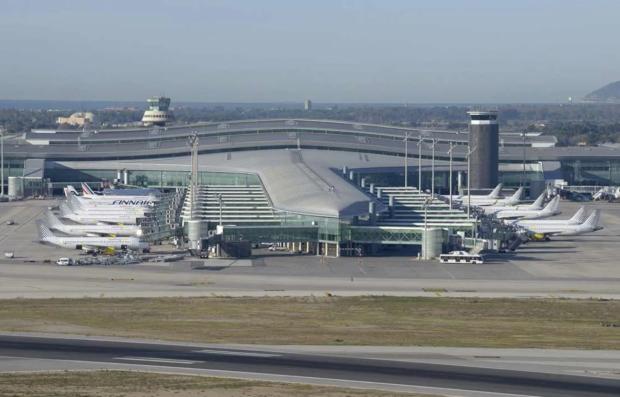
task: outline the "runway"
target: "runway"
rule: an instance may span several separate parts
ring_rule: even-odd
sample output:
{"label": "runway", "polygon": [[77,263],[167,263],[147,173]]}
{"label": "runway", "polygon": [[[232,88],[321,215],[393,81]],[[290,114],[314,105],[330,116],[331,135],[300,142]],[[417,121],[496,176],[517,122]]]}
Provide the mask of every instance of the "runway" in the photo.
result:
{"label": "runway", "polygon": [[433,390],[449,390],[451,395],[495,395],[499,394],[552,397],[579,396],[620,396],[620,380],[589,377],[451,365],[410,362],[319,354],[295,353],[275,349],[253,350],[152,343],[109,341],[83,339],[1,335],[0,340],[0,369],[3,360],[21,358],[25,359],[71,361],[91,364],[98,363],[108,364],[113,368],[120,366],[134,365],[139,367],[156,366],[163,371],[185,372],[196,374],[201,370],[214,371],[244,378],[250,374],[275,376],[284,381],[289,377],[298,383],[308,378],[314,384],[318,380],[348,382],[358,386],[365,385],[369,388],[384,388],[391,385],[406,391],[406,386],[426,388],[429,392]]}

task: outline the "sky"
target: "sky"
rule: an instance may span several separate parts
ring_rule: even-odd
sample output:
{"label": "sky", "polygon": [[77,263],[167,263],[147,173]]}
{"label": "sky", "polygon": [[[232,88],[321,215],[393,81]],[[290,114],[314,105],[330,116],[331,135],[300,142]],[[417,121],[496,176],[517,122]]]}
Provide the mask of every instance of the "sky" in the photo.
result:
{"label": "sky", "polygon": [[307,98],[320,102],[470,103],[565,102],[569,96],[579,98],[602,85],[620,79],[620,23],[620,1],[612,0],[285,0],[1,0],[0,21],[0,99],[113,100],[142,100],[150,96],[165,94],[177,101],[216,102],[300,102]]}

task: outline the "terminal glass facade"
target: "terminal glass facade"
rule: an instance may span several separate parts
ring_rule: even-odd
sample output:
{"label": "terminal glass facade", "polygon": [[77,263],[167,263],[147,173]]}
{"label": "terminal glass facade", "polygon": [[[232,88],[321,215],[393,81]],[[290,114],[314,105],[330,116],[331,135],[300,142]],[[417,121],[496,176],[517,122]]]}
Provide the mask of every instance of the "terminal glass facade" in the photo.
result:
{"label": "terminal glass facade", "polygon": [[566,160],[562,161],[562,172],[564,179],[571,185],[620,185],[620,160],[573,159],[575,160]]}

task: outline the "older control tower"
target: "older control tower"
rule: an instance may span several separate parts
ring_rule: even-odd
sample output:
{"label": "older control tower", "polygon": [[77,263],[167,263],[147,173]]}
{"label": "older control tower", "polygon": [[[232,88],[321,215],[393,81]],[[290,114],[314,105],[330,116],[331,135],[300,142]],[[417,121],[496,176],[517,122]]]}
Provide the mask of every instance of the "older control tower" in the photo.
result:
{"label": "older control tower", "polygon": [[166,122],[170,121],[172,119],[172,115],[169,110],[170,102],[171,102],[170,98],[164,97],[152,97],[147,100],[149,107],[144,113],[142,120],[142,123],[146,126],[165,126]]}
{"label": "older control tower", "polygon": [[498,162],[499,140],[499,129],[496,111],[471,111],[467,113],[470,117],[469,130],[469,140],[470,148],[474,151],[471,155],[471,174],[470,178],[472,190],[488,189],[493,188],[498,184]]}

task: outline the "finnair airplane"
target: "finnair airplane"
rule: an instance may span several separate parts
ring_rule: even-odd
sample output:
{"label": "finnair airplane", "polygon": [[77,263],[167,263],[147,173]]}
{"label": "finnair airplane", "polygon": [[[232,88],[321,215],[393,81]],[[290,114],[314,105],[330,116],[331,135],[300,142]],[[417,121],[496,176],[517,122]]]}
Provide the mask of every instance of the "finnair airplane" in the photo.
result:
{"label": "finnair airplane", "polygon": [[549,217],[560,213],[559,208],[560,196],[555,196],[542,210],[514,209],[509,209],[501,210],[496,213],[496,217],[499,219],[540,219]]}
{"label": "finnair airplane", "polygon": [[481,207],[485,214],[493,214],[503,210],[542,210],[545,197],[546,197],[546,192],[543,192],[533,203],[529,204],[508,206],[485,206]]}
{"label": "finnair airplane", "polygon": [[142,231],[140,227],[136,225],[92,224],[94,225],[72,224],[65,224],[55,215],[49,210],[46,215],[47,226],[51,229],[57,230],[65,234],[73,236],[135,236],[139,237],[142,236]]}
{"label": "finnair airplane", "polygon": [[159,201],[159,197],[152,195],[104,195],[96,194],[86,183],[82,183],[83,198],[87,199],[91,199],[96,202],[105,204],[123,206],[149,207],[154,206],[157,201]]}
{"label": "finnair airplane", "polygon": [[77,223],[85,225],[94,225],[102,223],[114,224],[137,225],[137,219],[141,217],[133,214],[114,212],[103,213],[87,211],[75,211],[66,204],[68,203],[61,203],[59,207],[60,211],[60,217],[64,219],[68,219]]}
{"label": "finnair airplane", "polygon": [[71,195],[69,195],[67,199],[67,203],[75,212],[81,212],[79,211],[94,213],[112,213],[135,214],[141,216],[150,211],[151,207],[137,206],[113,205],[95,200],[86,199],[82,197]]}
{"label": "finnair airplane", "polygon": [[542,239],[549,240],[550,236],[558,235],[563,236],[571,236],[584,234],[594,232],[603,229],[603,227],[598,225],[600,218],[600,210],[596,208],[584,222],[577,224],[553,224],[547,223],[543,220],[535,223],[529,223],[525,225],[518,224],[530,232],[535,239]]}
{"label": "finnair airplane", "polygon": [[56,236],[40,219],[37,224],[40,242],[54,245],[62,248],[79,249],[91,249],[110,248],[124,250],[130,250],[148,252],[149,248],[148,243],[142,242],[136,237],[72,237]]}

